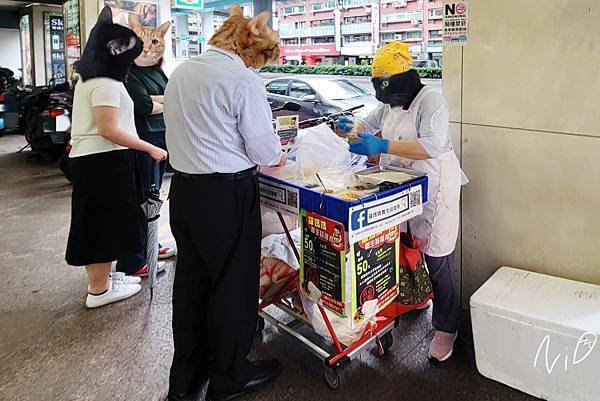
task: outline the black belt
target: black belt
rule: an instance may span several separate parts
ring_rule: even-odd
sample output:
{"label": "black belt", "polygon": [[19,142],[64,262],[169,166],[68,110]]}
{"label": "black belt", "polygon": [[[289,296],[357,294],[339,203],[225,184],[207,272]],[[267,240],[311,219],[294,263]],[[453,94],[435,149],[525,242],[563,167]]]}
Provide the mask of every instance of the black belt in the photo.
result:
{"label": "black belt", "polygon": [[231,181],[236,181],[241,180],[248,177],[255,176],[258,174],[257,166],[252,168],[238,172],[234,173],[222,173],[200,174],[192,174],[175,171],[175,175],[189,179],[219,179]]}

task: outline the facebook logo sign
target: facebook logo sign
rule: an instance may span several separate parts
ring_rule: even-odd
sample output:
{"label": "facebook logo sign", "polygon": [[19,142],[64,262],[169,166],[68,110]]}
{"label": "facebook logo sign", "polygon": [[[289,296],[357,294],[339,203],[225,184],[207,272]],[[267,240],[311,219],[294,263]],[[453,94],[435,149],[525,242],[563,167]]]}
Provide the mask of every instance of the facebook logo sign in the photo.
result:
{"label": "facebook logo sign", "polygon": [[367,213],[367,209],[363,209],[358,211],[354,211],[351,216],[351,226],[352,230],[357,230],[367,225],[368,223]]}

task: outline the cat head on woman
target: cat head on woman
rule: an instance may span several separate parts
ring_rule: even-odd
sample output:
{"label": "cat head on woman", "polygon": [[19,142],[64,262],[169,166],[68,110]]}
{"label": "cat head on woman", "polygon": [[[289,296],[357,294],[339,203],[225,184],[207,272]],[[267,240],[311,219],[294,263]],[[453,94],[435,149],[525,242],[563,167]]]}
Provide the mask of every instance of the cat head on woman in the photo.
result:
{"label": "cat head on woman", "polygon": [[132,29],[143,42],[143,51],[134,61],[135,65],[139,67],[150,67],[159,66],[162,64],[165,48],[165,36],[170,27],[171,22],[166,22],[157,27],[143,26],[139,24],[133,24]]}
{"label": "cat head on woman", "polygon": [[271,62],[277,61],[279,55],[278,36],[267,24],[269,17],[269,13],[265,11],[252,19],[244,17],[242,9],[238,4],[232,6],[230,15],[223,25],[212,37],[208,44],[236,54],[242,58],[247,67],[260,68]]}
{"label": "cat head on woman", "polygon": [[80,60],[76,62],[75,69],[84,81],[88,79],[99,77],[111,78],[120,81],[124,81],[133,62],[142,52],[142,42],[132,29],[113,23],[111,8],[106,5],[101,12],[96,23],[92,29]]}

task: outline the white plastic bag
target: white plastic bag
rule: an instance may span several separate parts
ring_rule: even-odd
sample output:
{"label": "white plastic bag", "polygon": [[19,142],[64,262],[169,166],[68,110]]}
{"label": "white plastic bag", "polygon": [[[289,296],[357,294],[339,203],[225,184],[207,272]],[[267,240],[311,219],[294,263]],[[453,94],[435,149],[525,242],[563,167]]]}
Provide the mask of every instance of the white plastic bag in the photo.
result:
{"label": "white plastic bag", "polygon": [[[352,323],[352,317],[341,317],[335,314],[326,308],[323,308],[332,326],[339,341],[343,344],[348,346],[359,340],[370,326],[371,327],[377,312],[377,299],[363,303],[362,307],[363,317],[363,323],[354,327]],[[300,287],[300,292],[303,308],[311,325],[316,333],[325,338],[331,340],[331,336],[318,306],[320,301],[320,291],[310,281],[308,285],[308,290],[310,294],[306,294],[304,290]]]}
{"label": "white plastic bag", "polygon": [[345,140],[339,137],[331,130],[327,124],[322,124],[317,126],[306,129],[302,136],[299,137],[294,146],[293,154],[295,154],[296,160],[296,179],[304,180],[313,178],[317,173],[321,176],[334,176],[337,174],[344,174],[349,171],[353,160],[352,155],[349,150],[349,145]]}
{"label": "white plastic bag", "polygon": [[[289,242],[286,234],[273,234],[263,238],[261,245],[261,256],[278,259],[283,261],[297,271],[299,268],[299,263]],[[295,244],[296,249],[300,249],[301,241],[300,239],[301,235],[301,229],[290,230],[290,234]]]}

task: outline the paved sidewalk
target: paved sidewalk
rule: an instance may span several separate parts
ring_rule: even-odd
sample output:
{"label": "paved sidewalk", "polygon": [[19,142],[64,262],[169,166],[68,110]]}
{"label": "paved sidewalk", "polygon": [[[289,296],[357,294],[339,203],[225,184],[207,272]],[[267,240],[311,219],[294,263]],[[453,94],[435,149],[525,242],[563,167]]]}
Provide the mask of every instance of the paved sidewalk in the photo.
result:
{"label": "paved sidewalk", "polygon": [[[162,401],[166,395],[169,366],[172,358],[171,295],[173,268],[159,277],[154,300],[150,303],[147,289],[129,300],[96,310],[85,310],[84,303],[86,276],[83,269],[67,266],[63,259],[69,224],[71,188],[54,164],[41,161],[25,162],[26,154],[14,153],[24,143],[22,137],[1,137],[0,143],[0,268],[0,401]],[[429,311],[404,317],[400,328],[394,331],[395,343],[387,356],[380,358],[375,349],[367,350],[350,365],[347,385],[335,392],[328,389],[324,381],[320,363],[291,339],[268,325],[263,336],[256,339],[253,358],[279,357],[286,371],[278,381],[260,393],[244,398],[248,400],[283,401],[334,400],[363,401],[530,401],[535,399],[482,377],[476,371],[469,325],[464,325],[453,359],[444,366],[433,366],[426,359],[427,346],[432,334]],[[168,225],[163,230],[164,238],[168,239]]]}

